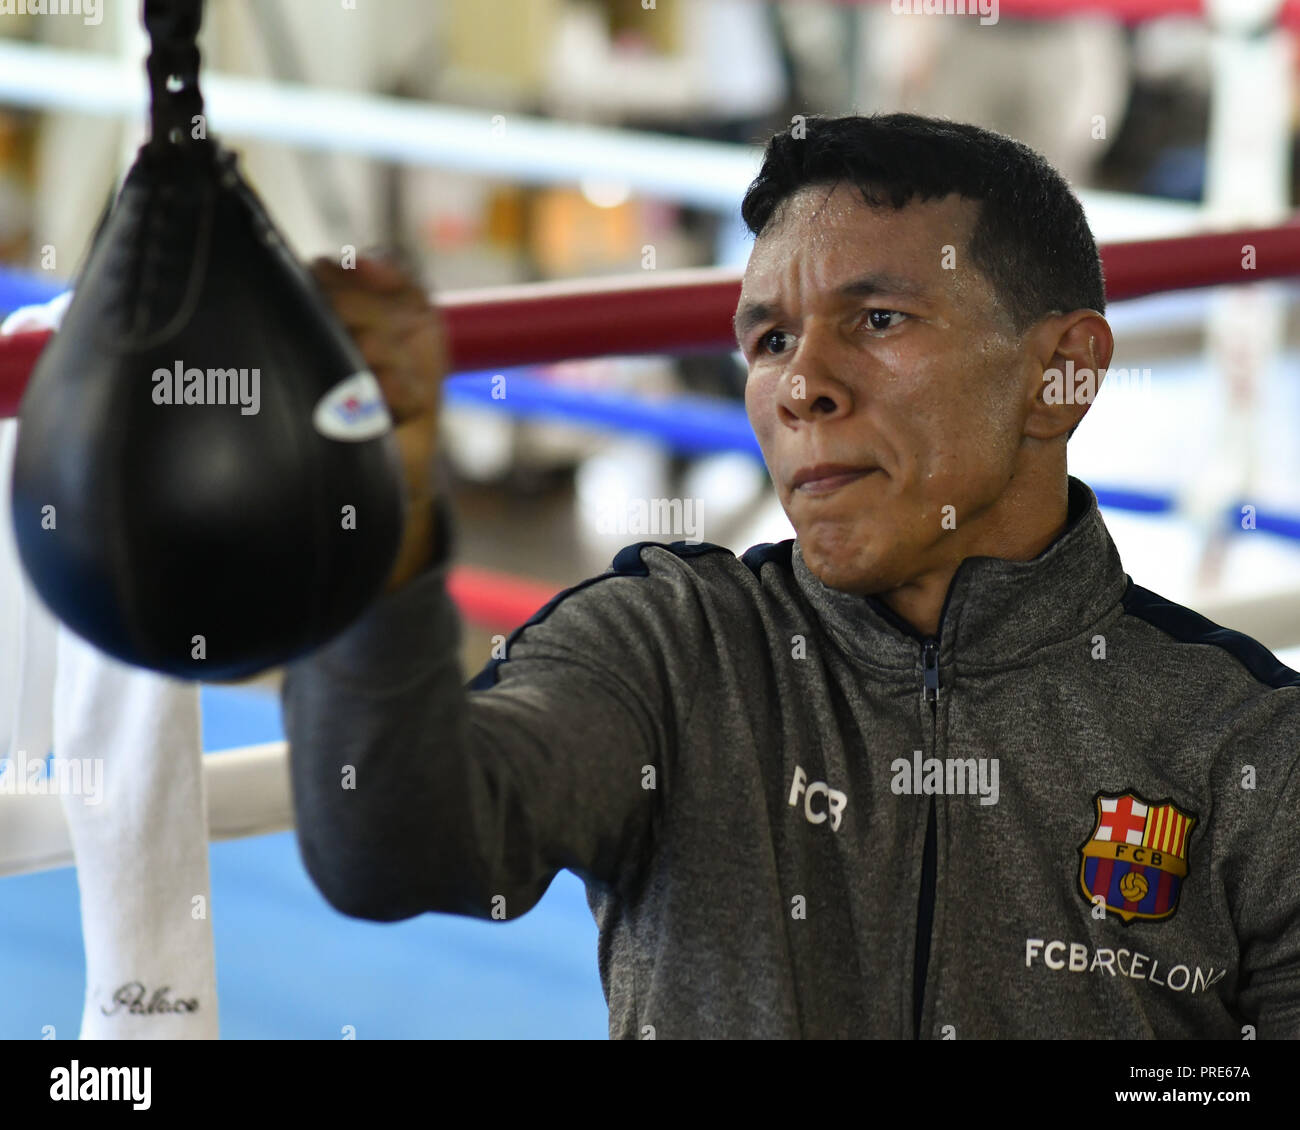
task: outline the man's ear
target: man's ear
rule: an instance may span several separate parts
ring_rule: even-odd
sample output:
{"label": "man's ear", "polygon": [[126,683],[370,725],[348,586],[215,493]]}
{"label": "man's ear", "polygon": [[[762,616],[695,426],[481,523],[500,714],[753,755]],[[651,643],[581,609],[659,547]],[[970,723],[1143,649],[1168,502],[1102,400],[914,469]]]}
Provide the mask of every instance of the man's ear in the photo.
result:
{"label": "man's ear", "polygon": [[1029,366],[1025,393],[1029,404],[1023,433],[1035,439],[1048,440],[1068,434],[1080,422],[1095,398],[1113,354],[1114,342],[1112,331],[1104,316],[1095,310],[1080,309],[1067,314],[1049,316],[1028,332],[1035,362]]}

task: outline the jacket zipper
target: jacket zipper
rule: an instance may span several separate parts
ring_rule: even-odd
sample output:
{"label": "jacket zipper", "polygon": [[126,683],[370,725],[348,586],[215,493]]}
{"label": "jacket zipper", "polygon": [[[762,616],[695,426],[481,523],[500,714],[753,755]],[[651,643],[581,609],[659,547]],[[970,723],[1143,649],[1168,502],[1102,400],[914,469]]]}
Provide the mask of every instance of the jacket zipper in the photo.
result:
{"label": "jacket zipper", "polygon": [[[936,798],[931,794],[928,812],[923,856],[920,895],[918,905],[913,1001],[914,1039],[921,1039],[921,1019],[923,1011],[925,983],[928,967],[934,909],[937,861]],[[926,638],[922,650],[923,676],[923,700],[928,703],[931,711],[931,746],[937,746],[937,705],[939,693],[938,642],[937,638]]]}

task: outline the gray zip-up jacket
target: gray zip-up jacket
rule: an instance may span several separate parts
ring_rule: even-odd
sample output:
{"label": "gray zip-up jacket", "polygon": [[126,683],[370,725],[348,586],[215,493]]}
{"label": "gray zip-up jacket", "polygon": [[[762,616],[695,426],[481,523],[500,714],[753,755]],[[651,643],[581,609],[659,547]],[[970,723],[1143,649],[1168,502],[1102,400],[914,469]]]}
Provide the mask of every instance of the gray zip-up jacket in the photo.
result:
{"label": "gray zip-up jacket", "polygon": [[935,639],[922,639],[876,599],[828,589],[809,572],[796,541],[757,546],[741,556],[709,544],[643,542],[620,551],[610,570],[561,593],[509,639],[506,650],[465,687],[458,661],[459,619],[444,587],[453,521],[440,510],[441,558],[408,588],[382,599],[329,646],[290,667],[283,694],[300,846],[306,869],[329,902],[346,915],[389,921],[429,911],[512,919],[532,908],[562,867],[583,878],[599,931],[598,959],[614,1037],[1237,1038],[1300,1037],[1300,679],[1259,644],[1134,585],[1125,574],[1089,487],[1072,478],[1067,531],[1031,562],[972,557],[955,574]]}

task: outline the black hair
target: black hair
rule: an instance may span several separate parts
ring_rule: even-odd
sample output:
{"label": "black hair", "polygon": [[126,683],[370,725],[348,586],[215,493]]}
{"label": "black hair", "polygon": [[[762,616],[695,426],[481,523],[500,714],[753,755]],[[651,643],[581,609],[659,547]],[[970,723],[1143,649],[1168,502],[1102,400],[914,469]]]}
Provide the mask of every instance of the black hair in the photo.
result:
{"label": "black hair", "polygon": [[759,174],[746,191],[740,215],[753,235],[759,236],[794,193],[807,186],[846,183],[858,189],[868,205],[902,208],[914,198],[923,201],[955,193],[981,204],[967,251],[973,264],[989,281],[1019,335],[1044,316],[1080,309],[1105,310],[1104,278],[1099,252],[1081,206],[1066,180],[1039,153],[1009,137],[969,124],[905,113],[795,118],[790,128],[770,138]]}

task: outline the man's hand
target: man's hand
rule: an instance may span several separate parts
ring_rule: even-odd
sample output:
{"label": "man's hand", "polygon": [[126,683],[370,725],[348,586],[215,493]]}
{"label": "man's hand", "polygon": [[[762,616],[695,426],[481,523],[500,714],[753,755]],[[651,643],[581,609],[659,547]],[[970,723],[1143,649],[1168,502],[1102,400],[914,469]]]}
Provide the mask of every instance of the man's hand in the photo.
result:
{"label": "man's hand", "polygon": [[358,259],[356,269],[345,269],[327,258],[314,260],[310,270],[339,318],[356,343],[380,385],[394,422],[409,498],[402,544],[384,591],[393,592],[422,571],[433,557],[433,472],[436,453],[442,382],[448,372],[444,332],[440,317],[423,290],[400,268],[378,259]]}

